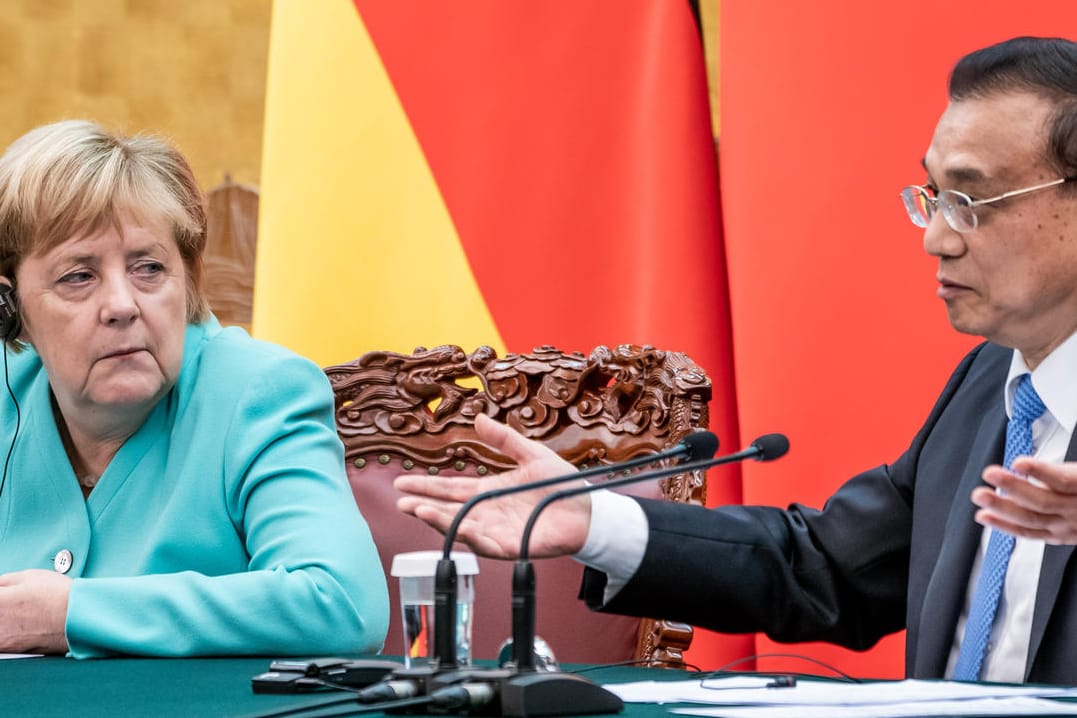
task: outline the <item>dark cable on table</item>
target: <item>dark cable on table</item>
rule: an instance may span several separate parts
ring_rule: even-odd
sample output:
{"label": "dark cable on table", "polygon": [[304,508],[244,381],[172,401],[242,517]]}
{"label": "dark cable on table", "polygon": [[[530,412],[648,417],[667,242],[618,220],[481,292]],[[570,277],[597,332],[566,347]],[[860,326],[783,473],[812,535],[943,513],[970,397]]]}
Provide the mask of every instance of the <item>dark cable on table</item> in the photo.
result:
{"label": "dark cable on table", "polygon": [[[834,666],[807,655],[790,653],[765,653],[748,655],[730,662],[713,671],[709,671],[700,677],[700,687],[706,690],[727,690],[722,686],[708,686],[704,684],[708,679],[722,677],[729,675],[748,675],[767,676],[773,678],[772,682],[767,684],[766,688],[775,688],[796,687],[796,678],[807,678],[854,683],[864,682],[848,674]],[[733,666],[760,658],[790,658],[808,661],[835,673],[835,676],[822,676],[814,674],[784,671],[779,673],[771,672],[739,672],[730,670]]]}
{"label": "dark cable on table", "polygon": [[[339,716],[355,715],[364,713],[381,712],[386,710],[419,706],[431,703],[431,696],[418,696],[399,700],[379,702],[366,705],[361,705],[356,708],[341,712],[310,715],[310,718],[335,718]],[[341,698],[325,701],[320,703],[285,709],[268,713],[258,714],[250,718],[280,718],[308,714],[312,712],[357,703],[356,697],[352,696],[345,698]],[[327,684],[335,689],[341,687]]]}

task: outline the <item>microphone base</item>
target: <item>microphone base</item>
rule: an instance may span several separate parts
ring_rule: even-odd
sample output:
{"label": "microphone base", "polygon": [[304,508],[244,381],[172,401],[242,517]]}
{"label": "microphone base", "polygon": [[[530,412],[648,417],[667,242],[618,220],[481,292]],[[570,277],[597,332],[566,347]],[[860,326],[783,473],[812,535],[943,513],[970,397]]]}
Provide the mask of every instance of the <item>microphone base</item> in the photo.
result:
{"label": "microphone base", "polygon": [[609,691],[581,676],[572,673],[519,671],[507,669],[472,669],[447,673],[432,678],[427,685],[428,692],[440,687],[467,682],[486,683],[495,686],[496,698],[488,704],[471,708],[467,712],[472,715],[491,715],[509,718],[541,718],[556,716],[611,714],[621,712],[624,706],[621,699]]}
{"label": "microphone base", "polygon": [[512,718],[579,715],[612,714],[622,712],[624,705],[621,699],[609,691],[579,675],[559,672],[528,672],[510,676],[500,684],[500,715]]}
{"label": "microphone base", "polygon": [[[435,665],[418,668],[396,670],[391,675],[395,680],[414,680],[418,695],[431,695],[443,688],[472,683],[489,685],[493,690],[492,700],[486,703],[456,710],[427,706],[425,712],[429,715],[441,715],[464,712],[474,716],[502,716],[506,718],[541,718],[561,716],[613,714],[621,712],[624,707],[622,700],[613,693],[583,677],[573,673],[518,671],[510,669],[454,668],[439,670]],[[391,713],[414,713],[416,709],[388,710]]]}

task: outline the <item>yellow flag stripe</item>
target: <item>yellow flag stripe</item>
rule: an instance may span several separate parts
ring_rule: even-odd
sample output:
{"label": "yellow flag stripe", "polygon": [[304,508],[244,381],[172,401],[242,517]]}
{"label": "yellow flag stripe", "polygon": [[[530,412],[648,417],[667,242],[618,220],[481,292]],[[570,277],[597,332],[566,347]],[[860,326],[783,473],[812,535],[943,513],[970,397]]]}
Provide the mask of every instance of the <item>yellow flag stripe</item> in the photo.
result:
{"label": "yellow flag stripe", "polygon": [[274,4],[269,62],[252,334],[285,345],[323,365],[347,361],[373,349],[409,352],[416,347],[452,343],[469,350],[486,343],[502,354],[505,347],[484,302],[436,183],[374,46],[352,3],[347,0],[277,0]]}

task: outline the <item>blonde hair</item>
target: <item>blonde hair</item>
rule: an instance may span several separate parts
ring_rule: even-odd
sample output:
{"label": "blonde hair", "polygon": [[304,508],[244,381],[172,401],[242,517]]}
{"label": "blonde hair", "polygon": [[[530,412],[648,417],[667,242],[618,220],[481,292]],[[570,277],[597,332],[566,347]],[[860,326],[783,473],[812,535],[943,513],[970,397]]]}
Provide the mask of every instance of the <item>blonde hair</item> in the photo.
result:
{"label": "blonde hair", "polygon": [[209,316],[209,305],[204,293],[203,253],[206,245],[206,218],[204,197],[185,158],[171,145],[159,137],[144,135],[126,136],[110,133],[98,124],[82,120],[68,120],[35,128],[13,142],[0,158],[0,274],[14,281],[15,271],[25,257],[50,250],[67,240],[96,233],[111,224],[118,228],[123,213],[142,223],[166,221],[170,225],[187,273],[187,321],[200,322]]}

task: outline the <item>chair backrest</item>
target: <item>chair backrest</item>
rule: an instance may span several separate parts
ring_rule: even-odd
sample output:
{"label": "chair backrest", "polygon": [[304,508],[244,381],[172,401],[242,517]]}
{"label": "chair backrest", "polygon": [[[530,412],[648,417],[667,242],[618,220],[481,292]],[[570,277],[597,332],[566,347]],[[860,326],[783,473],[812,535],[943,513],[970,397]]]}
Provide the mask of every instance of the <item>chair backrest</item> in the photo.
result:
{"label": "chair backrest", "polygon": [[222,324],[241,326],[249,330],[251,324],[259,199],[257,188],[235,183],[226,177],[225,182],[207,192],[207,245],[205,253],[206,291],[210,306]]}
{"label": "chair backrest", "polygon": [[[543,346],[528,354],[510,354],[500,359],[488,346],[469,353],[456,346],[416,349],[412,355],[373,351],[352,362],[325,368],[335,392],[337,428],[345,445],[348,475],[358,504],[370,525],[386,571],[395,553],[441,548],[442,537],[417,519],[398,512],[391,477],[407,471],[479,477],[511,468],[512,462],[477,439],[473,419],[482,412],[549,446],[575,466],[615,463],[668,448],[695,429],[707,426],[711,383],[705,372],[684,354],[626,344],[612,349],[601,345],[586,356]],[[568,557],[536,561],[537,635],[543,637],[561,662],[606,663],[634,659],[662,665],[684,665],[681,653],[691,641],[691,628],[685,624],[592,613],[575,597],[583,567]],[[511,562],[481,560],[477,581],[473,657],[496,658],[501,642],[511,635]],[[645,482],[633,493],[702,504],[705,498],[705,476],[700,471],[659,482]],[[403,649],[396,582],[389,579],[393,610],[385,652],[400,654]]]}

